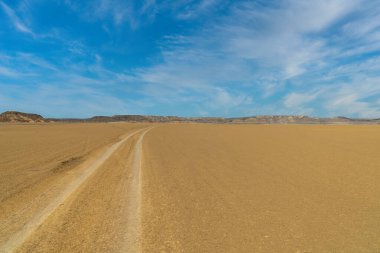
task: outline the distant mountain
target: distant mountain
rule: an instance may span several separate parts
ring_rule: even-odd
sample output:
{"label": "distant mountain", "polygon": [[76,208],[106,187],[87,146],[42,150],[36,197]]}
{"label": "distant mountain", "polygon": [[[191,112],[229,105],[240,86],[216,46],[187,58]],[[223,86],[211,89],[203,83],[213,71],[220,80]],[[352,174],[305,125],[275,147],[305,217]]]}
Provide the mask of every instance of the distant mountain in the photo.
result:
{"label": "distant mountain", "polygon": [[263,124],[376,124],[380,123],[380,119],[353,119],[345,117],[320,118],[304,116],[300,116],[278,115],[275,116],[269,115],[265,116],[243,117],[237,118],[233,118],[227,119],[231,123],[240,123]]}
{"label": "distant mountain", "polygon": [[36,114],[19,112],[15,111],[7,111],[1,114],[0,115],[0,122],[19,123],[40,123],[49,122],[40,115]]}
{"label": "distant mountain", "polygon": [[345,117],[323,118],[317,118],[305,116],[277,115],[258,116],[233,118],[211,117],[189,117],[167,116],[157,116],[135,115],[115,115],[113,116],[95,116],[91,118],[85,119],[50,119],[54,121],[75,122],[81,121],[79,122],[185,122],[208,123],[221,123],[244,124],[376,124],[380,123],[380,119],[353,119]]}
{"label": "distant mountain", "polygon": [[188,122],[211,123],[224,123],[227,121],[223,118],[213,117],[201,117],[197,118],[172,116],[162,116],[140,115],[116,115],[112,116],[95,116],[90,118],[84,119],[48,119],[52,121],[69,122],[163,122],[161,123],[168,122]]}
{"label": "distant mountain", "polygon": [[132,115],[97,116],[83,119],[69,118],[57,119],[59,118],[54,118],[44,119],[41,115],[11,111],[0,114],[0,122],[25,123],[65,122],[69,123],[82,122],[158,122],[162,123],[175,122],[182,122],[209,123],[244,124],[380,124],[380,119],[353,119],[345,117],[323,118],[317,118],[305,116],[275,115],[244,117],[233,118],[211,117],[189,117],[167,116]]}

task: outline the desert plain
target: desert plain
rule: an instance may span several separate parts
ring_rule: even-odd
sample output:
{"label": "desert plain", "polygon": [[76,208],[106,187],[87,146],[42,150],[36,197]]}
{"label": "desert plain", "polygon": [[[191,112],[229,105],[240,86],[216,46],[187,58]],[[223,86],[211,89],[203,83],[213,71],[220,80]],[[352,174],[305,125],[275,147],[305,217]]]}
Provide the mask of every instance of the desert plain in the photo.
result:
{"label": "desert plain", "polygon": [[53,123],[49,124],[0,124],[0,252],[380,252],[380,125],[284,125],[206,124],[184,123],[178,124],[108,123]]}

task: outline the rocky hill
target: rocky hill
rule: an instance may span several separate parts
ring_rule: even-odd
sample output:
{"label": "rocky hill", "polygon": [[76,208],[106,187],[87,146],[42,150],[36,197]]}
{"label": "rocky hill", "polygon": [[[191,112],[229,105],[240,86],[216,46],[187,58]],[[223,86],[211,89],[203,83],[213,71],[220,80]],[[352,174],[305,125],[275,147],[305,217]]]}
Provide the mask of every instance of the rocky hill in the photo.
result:
{"label": "rocky hill", "polygon": [[19,112],[15,111],[8,111],[1,114],[0,115],[0,122],[17,123],[40,123],[49,122],[40,115],[36,114]]}

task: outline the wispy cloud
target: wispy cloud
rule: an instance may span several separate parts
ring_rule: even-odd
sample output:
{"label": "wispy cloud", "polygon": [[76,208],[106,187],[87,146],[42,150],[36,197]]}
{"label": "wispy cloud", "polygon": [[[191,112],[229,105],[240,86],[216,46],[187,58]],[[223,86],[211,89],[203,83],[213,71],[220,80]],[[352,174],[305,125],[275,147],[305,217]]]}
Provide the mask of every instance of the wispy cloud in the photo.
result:
{"label": "wispy cloud", "polygon": [[[95,114],[102,115],[112,115],[116,112],[123,113],[133,113],[137,108],[131,108],[135,103],[129,99],[123,99],[114,94],[121,93],[134,92],[132,88],[122,87],[128,79],[128,75],[118,72],[111,71],[103,67],[101,61],[86,65],[68,60],[61,62],[58,66],[50,61],[39,57],[29,53],[18,53],[13,55],[1,55],[7,67],[0,67],[0,87],[1,93],[0,110],[26,110],[42,113],[46,116],[51,116],[70,117],[75,110],[75,117],[89,117]],[[3,81],[2,78],[11,78],[9,82]],[[17,73],[11,69],[18,69]]]}
{"label": "wispy cloud", "polygon": [[[353,35],[347,31],[361,27],[365,28],[364,34],[371,34],[379,28],[378,22],[366,17],[364,13],[371,13],[370,17],[376,17],[380,11],[379,5],[371,5],[377,11],[362,8],[362,1],[352,1],[348,3],[340,0],[309,2],[291,0],[281,2],[273,7],[264,7],[251,2],[236,3],[226,17],[220,17],[204,26],[203,30],[189,36],[169,37],[162,52],[162,61],[154,66],[142,70],[138,73],[140,80],[158,89],[161,97],[167,89],[167,94],[187,94],[183,90],[204,91],[227,87],[251,93],[252,106],[262,107],[259,103],[272,103],[271,107],[281,112],[310,114],[353,115],[357,117],[380,116],[380,110],[370,102],[362,101],[367,96],[377,94],[376,86],[380,85],[378,79],[373,79],[364,86],[359,80],[363,80],[363,74],[378,76],[380,68],[377,57],[372,56],[364,59],[350,59],[374,51],[378,47],[373,47],[373,36],[357,37],[356,41]],[[230,107],[240,107],[240,112],[246,111],[247,104],[235,104],[231,102]],[[222,97],[220,93],[214,91],[211,100],[216,102]],[[352,88],[356,86],[366,87],[366,95]],[[362,49],[357,52],[352,51],[346,56],[347,40],[349,40],[350,50]],[[284,93],[282,100],[275,100],[277,91]],[[340,83],[339,90],[333,84]],[[201,110],[210,106],[205,103]],[[354,19],[346,19],[350,14]],[[342,91],[352,91],[348,95]],[[350,78],[344,82],[341,78]],[[233,98],[238,101],[241,96]]]}
{"label": "wispy cloud", "polygon": [[[132,29],[136,29],[143,23],[148,22],[154,19],[157,9],[156,1],[154,0],[135,1],[129,0],[125,1],[119,0],[99,0],[88,2],[80,2],[69,0],[65,0],[64,2],[71,10],[75,12],[83,18],[89,21],[97,21],[99,20],[107,23],[107,20],[112,20],[112,24],[117,27],[119,27],[127,23]],[[108,27],[103,25],[106,30],[110,29]]]}
{"label": "wispy cloud", "polygon": [[321,99],[323,104],[326,108],[326,109],[334,114],[347,115],[351,115],[357,117],[372,118],[376,118],[380,117],[380,105],[374,103],[373,99],[380,98],[380,77],[370,78],[364,76],[360,77],[358,76],[349,83],[345,83],[331,86]]}
{"label": "wispy cloud", "polygon": [[34,36],[36,36],[35,35],[31,29],[17,16],[14,10],[7,5],[2,1],[0,1],[0,5],[3,10],[6,14],[14,27],[16,29],[21,32]]}
{"label": "wispy cloud", "polygon": [[282,1],[276,8],[259,8],[255,4],[249,3],[245,3],[235,6],[229,20],[218,27],[221,35],[228,40],[222,46],[226,52],[238,57],[258,62],[262,68],[273,68],[278,70],[284,79],[292,78],[323,64],[324,58],[328,57],[329,49],[325,47],[326,42],[323,36],[317,34],[323,32],[346,14],[352,12],[358,4],[358,1],[351,1],[345,4],[342,0],[305,2],[292,0],[293,1]]}
{"label": "wispy cloud", "polygon": [[300,93],[293,92],[291,93],[287,94],[284,100],[284,105],[289,108],[295,108],[302,107],[305,105],[310,103],[314,100],[315,100],[318,94],[319,93],[314,92],[306,93]]}
{"label": "wispy cloud", "polygon": [[221,4],[221,0],[203,0],[199,1],[194,1],[194,3],[186,3],[184,8],[177,13],[176,17],[180,19],[188,20],[189,19],[193,19],[202,15],[204,15],[210,12],[211,10],[212,9]]}
{"label": "wispy cloud", "polygon": [[[6,83],[19,84],[23,81],[37,88],[31,91],[35,96],[47,101],[58,108],[58,104],[47,98],[49,92],[58,92],[54,99],[69,108],[80,105],[76,99],[83,98],[81,116],[92,110],[106,114],[120,110],[147,113],[172,113],[176,114],[234,116],[252,114],[309,114],[318,116],[339,115],[362,117],[380,117],[380,52],[380,4],[373,0],[330,0],[308,1],[296,0],[254,1],[186,0],[174,1],[158,0],[132,1],[111,0],[79,1],[65,0],[64,4],[72,11],[64,18],[72,18],[71,22],[80,22],[79,31],[48,27],[42,31],[58,31],[48,35],[37,35],[31,28],[19,7],[13,9],[0,0],[0,6],[17,31],[42,39],[55,37],[49,41],[38,40],[29,48],[40,47],[35,52],[26,50],[1,54],[0,75]],[[53,54],[43,53],[41,48],[47,46]],[[112,109],[111,102],[117,105]],[[69,114],[67,110],[61,114]],[[104,96],[104,102],[99,101]]]}
{"label": "wispy cloud", "polygon": [[[149,86],[150,95],[155,94],[164,98],[166,93],[172,97],[180,95],[184,96],[189,91],[201,93],[210,92],[215,97],[210,100],[217,101],[222,95],[214,90],[225,91],[224,87],[233,87],[237,90],[248,90],[255,92],[263,81],[263,90],[272,89],[267,94],[274,94],[279,85],[288,80],[301,75],[307,71],[312,71],[321,67],[328,56],[329,50],[326,50],[326,43],[322,37],[310,35],[323,32],[346,14],[351,12],[358,3],[353,1],[349,4],[344,4],[339,0],[333,1],[322,1],[307,4],[301,1],[285,1],[274,9],[262,7],[250,2],[238,3],[232,6],[229,13],[205,25],[203,30],[189,36],[180,36],[168,37],[164,44],[161,61],[152,67],[140,69],[137,73],[137,79]],[[242,104],[237,105],[231,102],[230,107],[240,106],[244,108]],[[261,94],[257,92],[253,96]],[[210,106],[205,103],[204,107]],[[290,99],[287,104],[291,104]]]}
{"label": "wispy cloud", "polygon": [[12,77],[16,77],[20,74],[16,72],[9,68],[3,67],[0,66],[0,78],[1,76]]}

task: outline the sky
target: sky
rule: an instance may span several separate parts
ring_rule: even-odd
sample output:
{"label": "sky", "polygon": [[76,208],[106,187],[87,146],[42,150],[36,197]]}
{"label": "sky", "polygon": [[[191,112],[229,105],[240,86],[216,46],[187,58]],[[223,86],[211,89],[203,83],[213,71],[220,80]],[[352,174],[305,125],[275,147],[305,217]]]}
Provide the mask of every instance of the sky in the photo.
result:
{"label": "sky", "polygon": [[140,0],[0,0],[0,111],[13,110],[37,113],[47,117],[87,117],[98,115],[130,114],[234,117],[260,115],[307,115],[317,117],[345,116],[359,118],[380,118],[380,0],[255,0],[251,1],[239,0]]}

